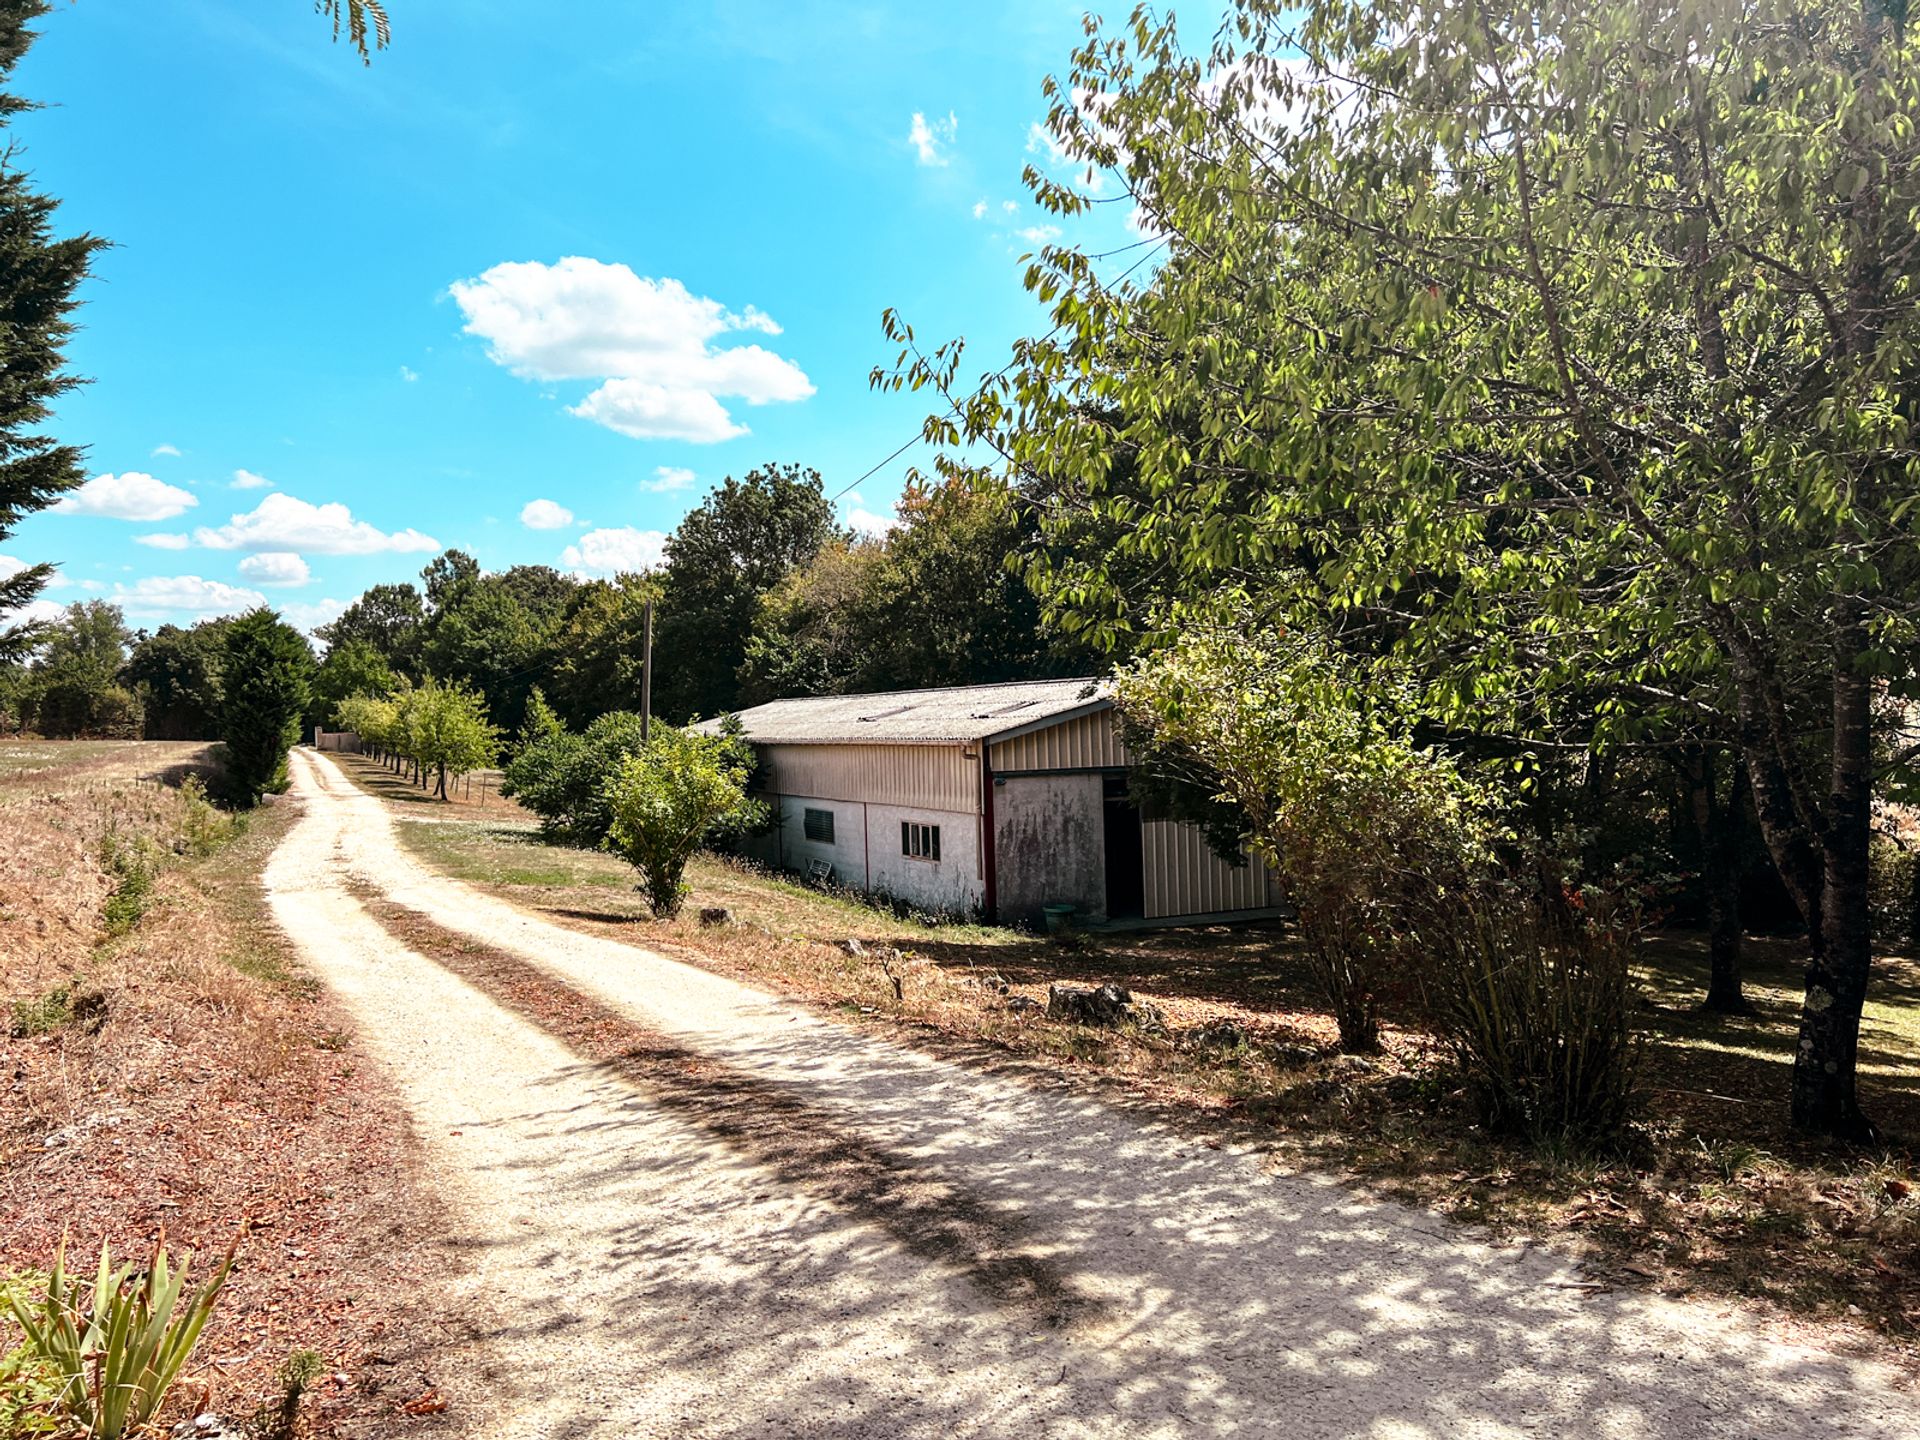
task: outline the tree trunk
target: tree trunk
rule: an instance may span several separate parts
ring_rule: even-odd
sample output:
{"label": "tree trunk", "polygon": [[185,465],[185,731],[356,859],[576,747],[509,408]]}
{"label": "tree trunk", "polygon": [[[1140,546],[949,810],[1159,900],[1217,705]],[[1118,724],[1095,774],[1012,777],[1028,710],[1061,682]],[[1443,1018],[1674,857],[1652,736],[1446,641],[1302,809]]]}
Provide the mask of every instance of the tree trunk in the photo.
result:
{"label": "tree trunk", "polygon": [[437,767],[437,798],[443,801],[449,800],[447,788],[447,766],[441,762]]}
{"label": "tree trunk", "polygon": [[1823,879],[1792,1080],[1792,1121],[1800,1129],[1859,1142],[1872,1142],[1878,1133],[1859,1107],[1856,1084],[1859,1031],[1872,954],[1868,878],[1872,777],[1871,681],[1856,667],[1865,636],[1858,604],[1842,598],[1834,607],[1833,725],[1827,831],[1823,839]]}
{"label": "tree trunk", "polygon": [[1709,933],[1710,981],[1702,1008],[1716,1013],[1751,1014],[1742,990],[1743,934],[1740,907],[1740,875],[1741,837],[1746,799],[1745,767],[1736,761],[1730,801],[1723,806],[1719,799],[1714,750],[1701,749],[1689,757],[1688,768],[1692,812],[1702,856],[1702,879]]}

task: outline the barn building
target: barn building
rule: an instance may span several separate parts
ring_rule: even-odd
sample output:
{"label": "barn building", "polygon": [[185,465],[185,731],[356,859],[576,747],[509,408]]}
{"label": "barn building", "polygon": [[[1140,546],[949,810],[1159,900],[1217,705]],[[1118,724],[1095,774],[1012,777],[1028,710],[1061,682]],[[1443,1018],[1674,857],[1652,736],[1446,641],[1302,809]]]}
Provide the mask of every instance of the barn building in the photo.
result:
{"label": "barn building", "polygon": [[740,712],[739,719],[763,763],[762,794],[779,814],[772,832],[749,842],[749,853],[768,864],[946,912],[983,914],[1004,923],[1037,923],[1045,905],[1066,904],[1092,922],[1175,922],[1271,913],[1281,898],[1277,880],[1256,856],[1239,868],[1220,861],[1190,825],[1142,814],[1127,797],[1128,754],[1116,729],[1112,703],[1095,680],[1072,679],[775,701]]}

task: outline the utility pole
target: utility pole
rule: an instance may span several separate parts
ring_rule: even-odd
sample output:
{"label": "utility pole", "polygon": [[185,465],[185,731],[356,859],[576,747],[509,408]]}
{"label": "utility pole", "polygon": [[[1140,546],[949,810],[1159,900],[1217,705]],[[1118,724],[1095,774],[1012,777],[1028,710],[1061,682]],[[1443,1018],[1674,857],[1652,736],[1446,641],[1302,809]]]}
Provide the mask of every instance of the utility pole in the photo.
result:
{"label": "utility pole", "polygon": [[644,631],[641,699],[642,737],[643,747],[648,744],[650,736],[651,706],[651,685],[654,609],[653,602],[650,597],[644,604]]}

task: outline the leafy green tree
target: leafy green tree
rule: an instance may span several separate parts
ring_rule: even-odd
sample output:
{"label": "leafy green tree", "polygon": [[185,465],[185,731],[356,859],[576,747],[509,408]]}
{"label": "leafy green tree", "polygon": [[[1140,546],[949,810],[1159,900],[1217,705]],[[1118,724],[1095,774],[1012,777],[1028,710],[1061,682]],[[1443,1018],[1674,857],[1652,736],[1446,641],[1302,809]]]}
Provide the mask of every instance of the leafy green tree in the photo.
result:
{"label": "leafy green tree", "polygon": [[299,741],[301,721],[308,704],[315,664],[312,652],[303,636],[264,606],[233,620],[226,633],[222,672],[221,738],[226,748],[226,782],[238,803],[255,805],[264,794],[285,790],[287,752]]}
{"label": "leafy green tree", "polygon": [[524,713],[524,718],[515,738],[515,747],[517,751],[564,734],[566,729],[558,715],[547,701],[540,687],[536,686],[530,691]]}
{"label": "leafy green tree", "polygon": [[88,735],[111,738],[134,738],[139,735],[141,719],[137,698],[119,683],[132,637],[117,606],[96,600],[72,605],[41,630],[42,646],[31,667],[34,723],[41,733],[55,739]]}
{"label": "leafy green tree", "polygon": [[428,614],[436,614],[452,604],[461,592],[480,579],[481,568],[476,558],[460,549],[448,549],[435,556],[420,573]]}
{"label": "leafy green tree", "polygon": [[159,740],[210,739],[218,735],[221,696],[220,671],[229,621],[223,618],[201,622],[188,628],[165,624],[150,635],[142,635],[134,645],[121,675],[142,699],[145,738]]}
{"label": "leafy green tree", "polygon": [[315,673],[306,721],[309,726],[330,727],[339,723],[339,706],[350,696],[382,696],[395,688],[396,676],[384,656],[365,639],[352,638],[331,646]]}
{"label": "leafy green tree", "polygon": [[[87,234],[56,240],[53,221],[58,202],[34,189],[9,141],[6,164],[0,166],[0,309],[8,319],[0,344],[0,542],[10,537],[23,517],[43,509],[83,481],[83,451],[37,432],[51,417],[55,403],[83,382],[66,368],[66,346],[75,329],[76,292],[104,241]],[[49,10],[46,0],[0,0],[0,84],[8,81],[37,35],[29,26]],[[28,604],[42,590],[53,571],[43,563],[0,575],[0,620]],[[34,644],[33,627],[0,624],[0,659],[18,658]],[[9,93],[0,93],[0,128],[35,105]]]}
{"label": "leafy green tree", "polygon": [[448,799],[447,780],[491,764],[499,753],[498,731],[488,721],[484,699],[477,692],[457,682],[445,683],[430,679],[411,691],[407,710],[406,741],[409,755],[419,766],[423,775],[434,778],[437,796],[443,800]]}
{"label": "leafy green tree", "polygon": [[659,598],[660,584],[655,576],[623,575],[612,581],[593,581],[579,587],[568,602],[547,644],[552,661],[547,670],[546,691],[558,713],[573,727],[583,727],[610,709],[636,709],[640,699],[645,601]]}
{"label": "leafy green tree", "polygon": [[611,815],[605,845],[636,867],[655,916],[669,919],[678,913],[688,888],[684,880],[685,866],[695,851],[715,837],[739,832],[759,821],[764,807],[745,793],[753,762],[748,747],[735,736],[698,734],[662,724],[641,751],[625,756],[605,786],[605,800]]}
{"label": "leafy green tree", "polygon": [[604,791],[608,779],[626,759],[642,750],[642,717],[631,712],[617,711],[598,717],[582,733],[562,732],[525,747],[506,764],[500,790],[540,817],[542,831],[548,838],[586,847],[598,846],[605,839],[612,819]]}
{"label": "leafy green tree", "polygon": [[1173,759],[1197,756],[1246,821],[1248,838],[1285,879],[1307,949],[1336,1016],[1343,1049],[1378,1048],[1377,996],[1384,977],[1417,950],[1424,920],[1479,880],[1495,858],[1492,796],[1446,753],[1414,743],[1412,693],[1379,670],[1357,673],[1315,638],[1276,639],[1244,628],[1193,628],[1176,644],[1118,672],[1116,702]]}
{"label": "leafy green tree", "polygon": [[[1709,742],[1743,761],[1765,845],[1808,926],[1811,953],[1792,1086],[1792,1119],[1807,1131],[1871,1138],[1855,1085],[1860,1016],[1872,968],[1867,862],[1876,771],[1876,690],[1914,692],[1920,576],[1913,540],[1920,263],[1920,49],[1900,7],[1807,0],[1599,0],[1598,4],[1316,0],[1303,10],[1243,0],[1213,54],[1196,59],[1150,14],[1083,47],[1049,117],[1060,143],[1089,163],[1113,166],[1167,246],[1159,271],[1141,288],[1101,286],[1086,257],[1053,251],[1029,275],[1062,323],[976,398],[954,393],[955,352],[910,358],[900,379],[945,385],[961,416],[929,423],[935,439],[996,444],[1022,479],[1101,517],[1123,558],[1168,577],[1156,633],[1230,610],[1279,617],[1397,654],[1422,672],[1432,721],[1543,750]],[[1047,576],[1050,605],[1099,629],[1115,609],[1103,560]],[[1042,201],[1075,212],[1086,199],[1043,181]]]}
{"label": "leafy green tree", "polygon": [[535,675],[539,670],[553,621],[525,605],[504,577],[475,575],[443,591],[444,600],[427,623],[418,653],[421,669],[432,675],[469,684],[482,694],[490,711],[506,725],[517,728]]}
{"label": "leafy green tree", "polygon": [[832,539],[841,536],[818,472],[795,465],[769,465],[750,472],[744,479],[729,478],[683,519],[666,543],[662,578],[663,604],[656,635],[655,705],[663,716],[682,719],[717,714],[737,705],[737,679],[762,596]]}
{"label": "leafy green tree", "polygon": [[419,590],[409,583],[375,585],[362,594],[337,619],[315,632],[330,649],[355,641],[365,642],[397,672],[410,672],[415,664],[426,612]]}

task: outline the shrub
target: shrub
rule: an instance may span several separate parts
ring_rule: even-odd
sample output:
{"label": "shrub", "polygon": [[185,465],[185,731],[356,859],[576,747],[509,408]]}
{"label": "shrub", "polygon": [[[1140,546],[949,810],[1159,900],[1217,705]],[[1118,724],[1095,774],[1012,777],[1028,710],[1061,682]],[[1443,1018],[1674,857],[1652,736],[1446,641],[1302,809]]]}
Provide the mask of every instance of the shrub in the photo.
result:
{"label": "shrub", "polygon": [[315,659],[304,637],[264,606],[233,621],[226,634],[222,670],[221,736],[227,751],[226,774],[237,803],[255,805],[264,794],[286,789],[286,754],[299,739],[301,719],[307,707]]}
{"label": "shrub", "polygon": [[179,788],[182,810],[179,845],[182,852],[196,858],[206,858],[234,838],[240,827],[239,819],[218,809],[209,799],[206,787],[197,775],[188,775]]}
{"label": "shrub", "polygon": [[290,1353],[277,1369],[276,1378],[280,1393],[276,1400],[262,1407],[248,1427],[252,1435],[262,1440],[292,1440],[299,1433],[302,1401],[311,1385],[325,1370],[324,1360],[315,1350],[297,1349]]}
{"label": "shrub", "polygon": [[1875,836],[1870,849],[1870,909],[1874,940],[1877,947],[1896,950],[1920,949],[1920,856],[1914,849],[1888,838]]}
{"label": "shrub", "polygon": [[655,915],[667,919],[677,913],[687,890],[683,877],[688,858],[710,837],[750,826],[762,816],[765,806],[747,797],[746,788],[752,762],[749,747],[732,735],[708,736],[659,725],[643,752],[625,757],[604,788],[610,821],[606,845],[636,867]]}
{"label": "shrub", "polygon": [[1418,952],[1420,926],[1436,905],[1469,884],[1489,863],[1495,836],[1489,795],[1442,751],[1414,743],[1411,696],[1384,670],[1364,670],[1317,641],[1196,626],[1174,645],[1119,674],[1116,695],[1144,764],[1212,777],[1220,797],[1238,807],[1251,842],[1284,878],[1306,950],[1337,1021],[1344,1050],[1377,1048],[1379,990],[1388,971]]}
{"label": "shrub", "polygon": [[588,847],[601,845],[609,833],[612,817],[604,791],[623,761],[641,751],[641,716],[616,710],[598,718],[581,735],[563,731],[527,745],[506,765],[500,793],[513,797],[540,818],[542,832],[547,838]]}
{"label": "shrub", "polygon": [[1449,918],[1429,924],[1425,933],[1429,998],[1441,1033],[1452,1050],[1482,1119],[1490,1130],[1546,1145],[1597,1146],[1616,1139],[1630,1114],[1638,1048],[1630,1025],[1636,990],[1630,969],[1636,928],[1611,906],[1580,904],[1552,912],[1514,887],[1489,888],[1462,898]]}
{"label": "shrub", "polygon": [[159,870],[160,849],[150,837],[143,835],[127,838],[115,826],[108,829],[101,842],[101,860],[115,882],[103,906],[102,917],[108,934],[118,936],[127,933],[140,921],[152,899],[152,889]]}
{"label": "shrub", "polygon": [[148,1430],[198,1341],[234,1261],[231,1249],[210,1280],[192,1293],[185,1293],[192,1257],[173,1270],[163,1242],[157,1243],[144,1272],[131,1265],[114,1271],[105,1245],[92,1287],[64,1272],[64,1244],[37,1306],[17,1291],[6,1297],[35,1360],[50,1370],[55,1389],[50,1408],[64,1427],[80,1431],[93,1440],[116,1440]]}
{"label": "shrub", "polygon": [[51,1033],[66,1025],[73,1019],[72,988],[63,984],[35,998],[13,1000],[10,1033],[11,1038],[28,1038]]}

